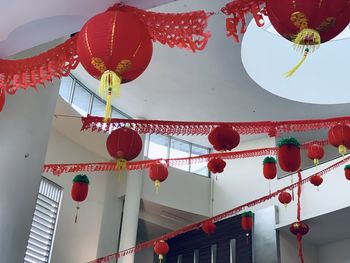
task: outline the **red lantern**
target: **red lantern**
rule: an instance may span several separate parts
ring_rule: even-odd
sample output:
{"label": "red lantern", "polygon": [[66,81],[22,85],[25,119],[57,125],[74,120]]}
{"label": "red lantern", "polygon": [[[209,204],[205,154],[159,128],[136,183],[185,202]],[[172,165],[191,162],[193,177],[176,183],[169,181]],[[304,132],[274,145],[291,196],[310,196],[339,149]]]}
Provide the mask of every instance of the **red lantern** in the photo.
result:
{"label": "red lantern", "polygon": [[77,202],[76,210],[75,223],[77,222],[78,214],[79,208],[80,210],[79,203],[80,202],[84,201],[87,197],[88,193],[89,180],[87,176],[79,174],[74,177],[71,192],[71,196],[73,200]]}
{"label": "red lantern", "polygon": [[350,180],[350,165],[349,164],[344,167],[345,176],[347,180]]}
{"label": "red lantern", "polygon": [[209,171],[215,174],[216,173],[221,173],[223,172],[225,167],[226,167],[226,163],[223,159],[219,158],[214,158],[210,160],[207,165]]}
{"label": "red lantern", "polygon": [[113,131],[108,137],[106,142],[107,150],[111,156],[117,159],[117,169],[121,171],[126,169],[126,162],[132,160],[137,157],[140,153],[142,149],[142,140],[139,134],[135,131],[129,128],[123,127]]}
{"label": "red lantern", "polygon": [[0,89],[0,112],[2,111],[5,103],[5,89],[3,88],[4,89]]}
{"label": "red lantern", "polygon": [[159,240],[161,241],[157,241],[154,247],[154,251],[159,257],[160,263],[164,258],[164,257],[169,251],[169,247],[167,243],[163,240]]}
{"label": "red lantern", "polygon": [[298,243],[299,247],[299,256],[302,263],[304,263],[303,253],[302,248],[302,236],[306,235],[309,231],[309,227],[306,223],[300,222],[296,222],[290,225],[290,232],[295,235],[297,236]]}
{"label": "red lantern", "polygon": [[308,146],[307,153],[309,159],[313,160],[315,166],[317,166],[319,164],[319,160],[323,158],[324,154],[324,150],[322,146],[318,144],[312,144]]}
{"label": "red lantern", "polygon": [[250,211],[246,212],[244,212],[242,213],[241,222],[241,226],[244,231],[249,232],[252,230],[253,226],[253,213]]}
{"label": "red lantern", "polygon": [[216,226],[212,221],[208,220],[209,221],[205,221],[201,226],[202,230],[209,236],[215,233],[216,229]]}
{"label": "red lantern", "polygon": [[271,180],[275,178],[277,174],[276,161],[277,160],[273,157],[266,157],[263,162],[263,174],[266,179]]}
{"label": "red lantern", "polygon": [[310,183],[317,187],[322,184],[323,180],[323,179],[322,177],[318,175],[315,175],[310,178]]}
{"label": "red lantern", "polygon": [[289,192],[283,191],[285,192],[281,192],[278,197],[279,202],[283,204],[285,207],[291,202],[292,198],[291,194]]}
{"label": "red lantern", "polygon": [[127,9],[122,9],[117,6],[113,6],[106,11],[93,17],[84,25],[79,34],[77,41],[77,52],[81,63],[88,73],[94,77],[101,80],[99,90],[100,94],[107,102],[105,115],[105,119],[110,118],[111,112],[111,104],[112,96],[118,96],[121,83],[125,83],[136,79],[147,67],[151,59],[153,48],[151,39],[144,25],[137,17]]}
{"label": "red lantern", "polygon": [[287,172],[295,172],[299,169],[301,164],[300,145],[298,141],[294,138],[286,138],[279,141],[278,146],[279,147],[278,154],[278,161],[281,168],[283,170]]}
{"label": "red lantern", "polygon": [[214,149],[218,151],[229,151],[236,147],[239,144],[240,140],[240,136],[237,131],[235,131],[232,127],[224,125],[215,128],[211,131],[208,137],[209,142],[213,145]]}
{"label": "red lantern", "polygon": [[161,163],[154,163],[156,164],[152,164],[149,169],[149,177],[155,184],[156,189],[157,193],[160,187],[160,183],[166,180],[168,176],[168,170],[166,166]]}
{"label": "red lantern", "polygon": [[332,39],[342,32],[349,23],[350,13],[350,4],[348,0],[291,0],[286,0],[282,1],[278,0],[267,0],[266,5],[266,10],[272,25],[276,30],[280,34],[285,38],[293,42],[297,48],[302,51],[305,47],[305,52],[302,60],[297,66],[287,73],[287,76],[291,76],[305,60],[308,53],[318,48],[320,44],[328,41]]}
{"label": "red lantern", "polygon": [[341,124],[337,124],[330,129],[328,133],[328,140],[330,144],[336,147],[338,147],[338,150],[341,155],[345,155],[346,153],[346,149],[350,147],[350,127],[346,125]]}

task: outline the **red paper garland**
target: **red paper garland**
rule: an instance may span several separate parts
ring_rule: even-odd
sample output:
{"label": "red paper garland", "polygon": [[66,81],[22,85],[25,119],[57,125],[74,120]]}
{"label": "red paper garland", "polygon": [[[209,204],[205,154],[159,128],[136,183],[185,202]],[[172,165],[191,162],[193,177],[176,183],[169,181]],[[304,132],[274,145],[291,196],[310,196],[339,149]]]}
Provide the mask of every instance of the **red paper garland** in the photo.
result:
{"label": "red paper garland", "polygon": [[232,36],[236,42],[239,42],[238,29],[238,25],[241,24],[240,34],[246,33],[246,23],[245,16],[248,14],[252,14],[255,20],[256,24],[260,27],[264,26],[263,14],[266,15],[265,5],[267,0],[235,0],[226,4],[221,10],[227,16],[226,21],[226,28],[228,37]]}
{"label": "red paper garland", "polygon": [[35,88],[37,84],[45,85],[45,81],[52,81],[54,77],[59,78],[63,76],[68,76],[69,72],[77,67],[78,63],[79,63],[76,51],[76,36],[74,36],[61,44],[51,49],[36,56],[24,59],[8,60],[0,59],[0,89],[5,89],[8,93],[13,94],[15,93],[17,89],[21,88],[25,89],[29,87]]}
{"label": "red paper garland", "polygon": [[339,123],[350,125],[350,116],[322,119],[297,120],[281,121],[269,121],[247,122],[208,122],[186,121],[145,120],[131,119],[123,119],[113,118],[107,123],[103,122],[103,117],[100,117],[88,115],[87,117],[82,117],[82,131],[87,130],[101,132],[108,132],[124,126],[128,126],[136,131],[140,134],[152,134],[175,135],[208,135],[213,128],[222,125],[230,126],[234,129],[241,135],[266,134],[270,136],[275,136],[282,133],[291,132],[303,132],[324,129],[328,129]]}
{"label": "red paper garland", "polygon": [[216,222],[226,218],[234,215],[240,212],[244,211],[245,208],[254,206],[260,204],[273,198],[277,196],[282,192],[287,190],[291,190],[298,187],[299,183],[301,185],[309,182],[311,177],[316,174],[322,176],[337,168],[350,160],[350,156],[347,157],[328,167],[323,170],[312,175],[296,183],[290,185],[274,192],[270,194],[237,207],[210,218],[203,221],[192,224],[180,229],[137,245],[137,246],[103,257],[87,262],[90,263],[105,263],[109,261],[114,260],[132,253],[135,253],[143,249],[151,247],[158,241],[163,240],[167,240],[177,236],[184,233],[200,228],[202,224],[209,220],[213,222]]}

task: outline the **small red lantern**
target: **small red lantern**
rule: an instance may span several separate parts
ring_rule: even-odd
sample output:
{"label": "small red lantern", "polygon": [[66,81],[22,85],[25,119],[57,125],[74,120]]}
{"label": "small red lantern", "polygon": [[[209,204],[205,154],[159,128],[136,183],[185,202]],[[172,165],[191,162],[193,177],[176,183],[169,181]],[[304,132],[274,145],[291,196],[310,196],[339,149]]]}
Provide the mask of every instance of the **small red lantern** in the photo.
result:
{"label": "small red lantern", "polygon": [[336,147],[338,147],[338,150],[341,155],[345,155],[346,153],[346,149],[350,147],[350,127],[346,125],[342,124],[337,124],[330,129],[328,133],[328,140],[330,144]]}
{"label": "small red lantern", "polygon": [[285,192],[281,192],[278,197],[279,202],[283,204],[286,208],[287,206],[290,202],[291,202],[292,198],[291,194],[289,192],[283,191]]}
{"label": "small red lantern", "polygon": [[160,187],[160,183],[166,180],[168,176],[168,170],[166,166],[161,163],[154,163],[156,164],[152,164],[149,169],[149,177],[155,184],[157,194],[158,192]]}
{"label": "small red lantern", "polygon": [[318,175],[315,175],[310,178],[310,183],[317,187],[323,183],[323,179],[322,177]]}
{"label": "small red lantern", "polygon": [[345,176],[347,180],[350,180],[350,164],[346,165],[344,168]]}
{"label": "small red lantern", "polygon": [[79,208],[80,210],[79,203],[79,202],[83,202],[87,197],[89,188],[88,189],[89,184],[89,180],[87,176],[79,174],[74,177],[71,192],[71,196],[73,200],[77,202],[76,210],[75,223],[77,222],[78,214]]}
{"label": "small red lantern", "polygon": [[3,88],[1,89],[0,90],[0,112],[2,111],[5,103],[5,89]]}
{"label": "small red lantern", "polygon": [[271,180],[275,178],[277,174],[276,161],[277,160],[273,157],[266,157],[263,161],[263,174],[266,179]]}
{"label": "small red lantern", "polygon": [[241,221],[241,225],[242,229],[246,232],[250,232],[252,230],[253,226],[253,213],[250,211],[246,212],[243,212],[242,214]]}
{"label": "small red lantern", "polygon": [[129,9],[115,5],[104,12],[93,17],[84,25],[79,34],[77,41],[77,52],[81,63],[88,73],[101,81],[99,90],[100,94],[107,102],[106,106],[105,119],[109,119],[111,115],[111,101],[113,96],[119,96],[120,83],[125,83],[136,79],[147,67],[151,59],[153,48],[151,39],[145,26]]}
{"label": "small red lantern", "polygon": [[231,127],[226,125],[222,125],[215,128],[211,131],[208,137],[209,142],[213,145],[214,149],[218,151],[229,151],[236,147],[239,144],[240,140],[240,136],[238,132],[236,131]]}
{"label": "small red lantern", "polygon": [[278,161],[281,168],[283,170],[287,172],[295,172],[300,168],[301,162],[300,147],[300,143],[294,138],[286,138],[281,140],[280,140],[278,144],[279,149],[278,152]]}
{"label": "small red lantern", "polygon": [[223,172],[225,167],[226,167],[226,162],[221,158],[214,158],[210,160],[207,165],[209,171],[215,174],[216,173],[221,173]]}
{"label": "small red lantern", "polygon": [[323,158],[324,156],[324,151],[323,146],[322,146],[318,144],[312,144],[308,146],[307,153],[309,159],[313,160],[315,166],[317,166],[319,164],[319,160]]}
{"label": "small red lantern", "polygon": [[309,231],[309,227],[306,223],[302,222],[296,222],[290,225],[290,232],[295,235],[297,236],[298,243],[299,247],[299,256],[302,263],[304,263],[303,253],[302,248],[302,237],[308,233]]}
{"label": "small red lantern", "polygon": [[297,49],[301,51],[305,50],[303,58],[299,64],[286,74],[287,76],[291,76],[305,60],[309,52],[317,49],[319,45],[332,39],[342,32],[349,23],[350,11],[350,4],[348,0],[290,0],[286,0],[282,1],[278,0],[266,0],[266,9],[270,22],[279,34],[280,34],[285,38],[293,42]]}
{"label": "small red lantern", "polygon": [[164,257],[169,251],[169,247],[167,243],[163,240],[159,240],[161,241],[157,241],[154,246],[154,251],[159,257],[159,262],[161,262],[164,258]]}
{"label": "small red lantern", "polygon": [[139,134],[135,131],[127,127],[123,127],[113,131],[108,137],[106,142],[107,150],[111,156],[117,159],[117,170],[121,171],[125,170],[127,161],[133,160],[135,158],[139,155],[142,149],[142,140]]}
{"label": "small red lantern", "polygon": [[212,221],[208,220],[209,221],[205,221],[201,226],[202,230],[209,236],[215,233],[216,229],[216,226]]}

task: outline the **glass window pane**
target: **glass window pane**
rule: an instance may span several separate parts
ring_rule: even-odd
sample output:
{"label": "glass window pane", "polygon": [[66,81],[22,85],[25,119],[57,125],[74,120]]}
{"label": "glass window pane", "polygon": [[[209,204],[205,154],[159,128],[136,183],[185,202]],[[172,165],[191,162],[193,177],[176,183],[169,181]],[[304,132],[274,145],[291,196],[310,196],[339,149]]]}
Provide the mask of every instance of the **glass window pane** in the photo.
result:
{"label": "glass window pane", "polygon": [[161,158],[165,159],[168,158],[168,151],[169,137],[160,135],[152,134],[151,133],[149,141],[148,154],[148,158],[153,159],[157,159]]}
{"label": "glass window pane", "polygon": [[[197,174],[205,176],[209,176],[209,172],[207,168],[207,163],[197,163],[199,164],[194,163],[192,164],[191,165],[191,172]],[[209,154],[209,149],[206,148],[193,145],[192,147],[192,151],[191,156],[193,157],[202,155]]]}
{"label": "glass window pane", "polygon": [[60,90],[59,91],[60,96],[66,100],[68,103],[69,99],[70,93],[72,86],[73,80],[70,76],[61,78]]}
{"label": "glass window pane", "polygon": [[80,86],[80,84],[76,83],[74,94],[73,96],[72,107],[84,116],[87,115],[88,112],[90,99],[91,95],[87,90]]}
{"label": "glass window pane", "polygon": [[[168,158],[174,158],[189,157],[190,155],[190,144],[186,142],[178,140],[172,138],[171,140],[170,151],[170,157]],[[176,166],[176,168],[187,171],[189,171],[189,166],[187,163],[186,165]]]}
{"label": "glass window pane", "polygon": [[91,115],[95,116],[104,117],[105,110],[106,104],[100,100],[98,98],[94,97],[92,106]]}
{"label": "glass window pane", "polygon": [[119,112],[115,110],[112,110],[112,118],[127,119],[127,117],[123,115]]}

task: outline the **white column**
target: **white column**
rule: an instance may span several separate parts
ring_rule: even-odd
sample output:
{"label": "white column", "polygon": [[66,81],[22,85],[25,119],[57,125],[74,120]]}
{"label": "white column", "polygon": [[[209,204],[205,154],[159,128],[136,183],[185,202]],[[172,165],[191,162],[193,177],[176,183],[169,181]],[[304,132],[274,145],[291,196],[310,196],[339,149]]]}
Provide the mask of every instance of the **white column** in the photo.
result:
{"label": "white column", "polygon": [[20,90],[13,96],[7,95],[5,107],[0,114],[0,254],[1,262],[23,263],[31,224],[40,182],[42,166],[44,162],[50,131],[52,119],[58,95],[60,81],[57,81],[53,84],[48,84],[46,88],[38,87],[38,92],[31,88],[27,90]]}
{"label": "white column", "polygon": [[[128,171],[127,177],[125,197],[123,213],[121,233],[119,247],[119,251],[132,247],[136,245],[136,240],[137,234],[140,203],[141,198],[143,183],[142,177],[144,170],[137,170],[135,171]],[[117,263],[134,263],[134,253],[132,253],[119,259]],[[142,160],[144,155],[144,146],[141,153],[135,160]],[[142,136],[143,146],[145,145],[145,136]]]}

